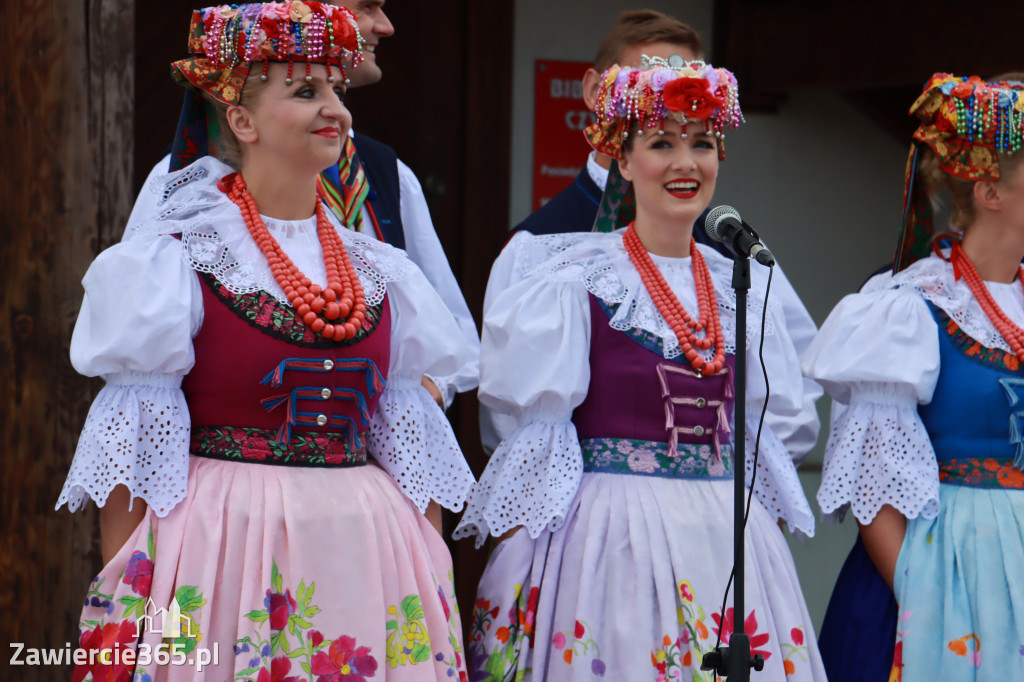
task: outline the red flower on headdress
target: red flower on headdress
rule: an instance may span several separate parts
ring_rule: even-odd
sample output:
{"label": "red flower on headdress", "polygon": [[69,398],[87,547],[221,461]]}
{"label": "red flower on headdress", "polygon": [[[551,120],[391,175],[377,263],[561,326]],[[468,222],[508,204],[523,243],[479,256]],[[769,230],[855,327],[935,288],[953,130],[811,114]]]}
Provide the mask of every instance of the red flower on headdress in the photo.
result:
{"label": "red flower on headdress", "polygon": [[710,84],[707,79],[684,77],[671,81],[665,85],[663,92],[664,103],[668,110],[674,112],[682,112],[689,118],[706,119],[712,116],[715,109],[724,105],[725,100],[710,91]]}
{"label": "red flower on headdress", "polygon": [[976,86],[985,84],[979,76],[970,76],[966,82],[962,82],[953,87],[951,91],[952,95],[960,99],[966,99],[974,94]]}
{"label": "red flower on headdress", "polygon": [[331,28],[332,26],[334,45],[347,46],[355,42],[355,30],[349,20],[349,13],[335,6],[330,14]]}
{"label": "red flower on headdress", "polygon": [[281,25],[279,21],[267,16],[262,23],[262,28],[267,37],[268,40],[272,40],[280,37],[281,33]]}

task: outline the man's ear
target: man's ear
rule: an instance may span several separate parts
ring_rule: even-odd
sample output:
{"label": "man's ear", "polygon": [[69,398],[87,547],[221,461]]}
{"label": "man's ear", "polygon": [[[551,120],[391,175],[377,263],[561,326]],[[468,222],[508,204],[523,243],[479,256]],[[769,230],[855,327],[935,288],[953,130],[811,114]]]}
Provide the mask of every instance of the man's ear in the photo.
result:
{"label": "man's ear", "polygon": [[231,130],[239,142],[252,143],[258,141],[258,131],[252,116],[251,112],[244,107],[237,105],[233,105],[228,107],[226,114],[226,119]]}
{"label": "man's ear", "polygon": [[987,181],[976,181],[973,186],[973,198],[978,205],[991,211],[999,211],[1002,207],[1002,199],[1000,189],[997,182]]}
{"label": "man's ear", "polygon": [[589,110],[594,110],[602,79],[600,74],[595,68],[591,67],[585,73],[582,80],[583,98],[585,103]]}

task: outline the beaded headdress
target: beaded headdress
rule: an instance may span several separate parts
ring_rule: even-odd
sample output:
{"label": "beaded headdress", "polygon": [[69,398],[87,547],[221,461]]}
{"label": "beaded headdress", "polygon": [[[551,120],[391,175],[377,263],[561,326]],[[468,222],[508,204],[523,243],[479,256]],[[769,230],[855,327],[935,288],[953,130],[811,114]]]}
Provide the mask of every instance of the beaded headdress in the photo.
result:
{"label": "beaded headdress", "polygon": [[934,231],[931,205],[926,188],[917,175],[920,145],[926,145],[934,152],[943,171],[966,180],[996,181],[1000,178],[999,155],[1020,152],[1024,127],[1024,83],[1017,81],[1001,81],[987,82],[976,76],[958,77],[943,72],[932,76],[909,112],[922,120],[914,134],[907,166],[902,227],[892,270],[897,272],[930,253]]}
{"label": "beaded headdress", "polygon": [[263,78],[269,61],[288,62],[290,80],[294,62],[305,63],[307,79],[311,62],[327,64],[329,81],[334,79],[330,66],[336,66],[344,79],[345,71],[344,60],[351,57],[355,65],[360,61],[363,42],[356,19],[348,9],[322,2],[294,1],[215,6],[193,11],[188,46],[191,57],[172,63],[174,77],[183,85],[201,89],[227,105],[238,104],[243,86],[254,63],[262,63]]}
{"label": "beaded headdress", "polygon": [[743,119],[739,104],[736,78],[728,70],[714,67],[700,60],[688,61],[675,54],[669,60],[642,55],[640,68],[613,66],[604,72],[596,104],[597,121],[586,129],[587,138],[596,150],[618,159],[622,157],[622,148],[629,129],[634,123],[638,124],[638,135],[646,129],[659,128],[667,117],[684,125],[693,121],[704,121],[707,127],[719,140],[719,157],[724,160],[724,131],[728,128],[736,128]]}
{"label": "beaded headdress", "polygon": [[310,63],[324,63],[327,67],[329,81],[335,79],[332,67],[336,67],[341,78],[345,78],[345,61],[350,59],[353,67],[361,63],[364,44],[355,16],[346,8],[322,2],[293,0],[293,1],[214,6],[193,11],[188,40],[189,57],[172,63],[172,75],[178,83],[188,88],[172,149],[171,170],[178,170],[210,152],[212,144],[208,127],[216,124],[199,92],[205,92],[224,104],[237,105],[247,78],[255,65],[260,69],[260,78],[266,80],[268,63],[272,61],[289,63],[288,84],[292,78],[295,61],[306,65],[301,77],[310,78]]}

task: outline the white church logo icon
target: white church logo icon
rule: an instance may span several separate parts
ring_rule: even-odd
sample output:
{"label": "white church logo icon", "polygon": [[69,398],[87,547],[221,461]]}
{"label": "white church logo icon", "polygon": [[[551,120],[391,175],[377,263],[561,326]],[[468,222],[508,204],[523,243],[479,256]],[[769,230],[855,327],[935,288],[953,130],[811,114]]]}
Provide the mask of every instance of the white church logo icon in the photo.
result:
{"label": "white church logo icon", "polygon": [[[165,609],[156,607],[151,596],[147,601],[144,614],[138,623],[138,632],[144,631],[156,634],[160,634],[165,638],[176,639],[183,636],[182,627],[182,616],[180,607],[176,598],[172,598],[170,605]],[[196,637],[192,631],[192,618],[186,618],[184,636],[188,638]]]}

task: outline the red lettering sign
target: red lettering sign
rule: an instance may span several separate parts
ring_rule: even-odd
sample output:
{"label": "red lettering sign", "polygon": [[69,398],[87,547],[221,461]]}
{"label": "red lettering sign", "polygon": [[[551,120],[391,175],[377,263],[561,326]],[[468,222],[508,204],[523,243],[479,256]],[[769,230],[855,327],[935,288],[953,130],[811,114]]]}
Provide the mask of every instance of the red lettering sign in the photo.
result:
{"label": "red lettering sign", "polygon": [[585,163],[591,148],[582,131],[597,118],[587,108],[582,97],[582,76],[591,65],[587,63],[546,60],[536,60],[535,65],[533,180],[533,210],[537,210],[572,182]]}

